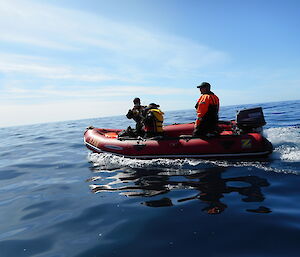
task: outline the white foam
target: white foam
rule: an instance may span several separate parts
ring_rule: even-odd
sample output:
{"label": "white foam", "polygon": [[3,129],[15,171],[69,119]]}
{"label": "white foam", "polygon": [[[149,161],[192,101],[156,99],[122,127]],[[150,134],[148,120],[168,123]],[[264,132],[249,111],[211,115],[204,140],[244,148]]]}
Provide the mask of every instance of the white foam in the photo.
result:
{"label": "white foam", "polygon": [[226,167],[246,168],[250,170],[254,168],[261,169],[270,172],[284,173],[288,173],[299,174],[292,169],[289,169],[277,167],[273,167],[270,162],[256,161],[243,161],[235,160],[231,161],[221,160],[213,160],[191,159],[161,159],[145,160],[131,159],[110,154],[105,153],[97,154],[94,153],[89,155],[89,159],[93,164],[95,168],[95,172],[114,172],[119,169],[126,169],[130,168],[133,169],[137,168],[148,169],[158,169],[161,171],[160,174],[174,174],[180,175],[198,173],[202,171],[206,171],[210,167],[217,167],[228,168]]}
{"label": "white foam", "polygon": [[300,160],[300,128],[298,127],[279,127],[277,128],[271,128],[265,131],[265,134],[269,141],[271,141],[274,147],[274,153],[272,157],[276,159],[280,159],[284,161],[293,162],[299,162]]}
{"label": "white foam", "polygon": [[180,169],[186,166],[191,169],[195,168],[199,168],[199,165],[203,164],[203,165],[211,163],[205,160],[185,159],[156,159],[146,160],[132,159],[114,155],[107,153],[95,154],[97,153],[92,153],[88,157],[95,167],[102,168],[110,170],[116,169],[124,167],[137,168],[144,168],[142,169],[148,168],[173,169]]}
{"label": "white foam", "polygon": [[265,136],[274,144],[291,143],[297,144],[299,147],[300,143],[300,127],[279,127],[275,128],[270,128],[264,131]]}

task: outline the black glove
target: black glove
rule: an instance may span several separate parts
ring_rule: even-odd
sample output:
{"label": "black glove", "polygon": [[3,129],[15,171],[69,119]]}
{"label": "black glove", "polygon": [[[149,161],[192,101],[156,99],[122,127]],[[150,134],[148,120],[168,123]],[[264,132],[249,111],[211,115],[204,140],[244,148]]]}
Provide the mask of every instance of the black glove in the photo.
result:
{"label": "black glove", "polygon": [[132,119],[133,117],[133,111],[130,109],[126,115],[126,116],[128,119]]}

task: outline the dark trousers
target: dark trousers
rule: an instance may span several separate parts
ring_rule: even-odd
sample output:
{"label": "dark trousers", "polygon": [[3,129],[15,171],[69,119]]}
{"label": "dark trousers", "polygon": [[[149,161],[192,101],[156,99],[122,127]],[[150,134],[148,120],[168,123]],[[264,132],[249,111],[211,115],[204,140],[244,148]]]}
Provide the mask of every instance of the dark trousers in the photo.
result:
{"label": "dark trousers", "polygon": [[141,122],[137,122],[136,125],[136,132],[137,136],[144,136],[145,132],[143,128],[143,123]]}
{"label": "dark trousers", "polygon": [[217,124],[213,123],[206,123],[204,122],[202,123],[194,129],[193,134],[193,136],[198,137],[206,137],[207,133],[216,133],[217,131]]}

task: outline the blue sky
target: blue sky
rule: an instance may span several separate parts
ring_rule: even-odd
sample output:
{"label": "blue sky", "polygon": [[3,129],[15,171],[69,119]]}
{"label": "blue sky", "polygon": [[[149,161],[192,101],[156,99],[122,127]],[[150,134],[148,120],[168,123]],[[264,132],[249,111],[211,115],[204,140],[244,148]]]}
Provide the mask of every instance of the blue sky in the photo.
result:
{"label": "blue sky", "polygon": [[152,102],[160,104],[163,110],[192,109],[199,95],[199,90],[195,87],[204,80],[211,83],[214,91],[220,98],[221,106],[300,99],[300,32],[300,1],[283,0],[247,1],[223,0],[199,1],[187,0],[104,0],[1,0],[0,8],[0,127],[45,122],[99,117],[125,114],[132,104],[132,98],[139,96],[144,104]]}

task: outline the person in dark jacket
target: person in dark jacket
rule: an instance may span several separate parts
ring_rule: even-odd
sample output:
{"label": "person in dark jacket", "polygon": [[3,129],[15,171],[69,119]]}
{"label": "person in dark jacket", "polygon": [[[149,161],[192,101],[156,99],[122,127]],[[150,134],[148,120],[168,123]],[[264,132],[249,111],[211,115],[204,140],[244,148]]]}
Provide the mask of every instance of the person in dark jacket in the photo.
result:
{"label": "person in dark jacket", "polygon": [[205,137],[211,134],[215,134],[217,131],[218,120],[219,104],[219,99],[211,90],[211,86],[208,82],[204,82],[196,87],[200,89],[201,95],[196,104],[195,109],[196,107],[197,117],[193,133],[193,136],[198,137]]}
{"label": "person in dark jacket", "polygon": [[142,106],[141,103],[140,98],[134,98],[133,103],[134,103],[134,107],[127,112],[126,117],[129,119],[133,119],[136,123],[136,130],[135,132],[137,136],[142,136],[144,135],[143,124],[143,117],[144,111],[146,106]]}

